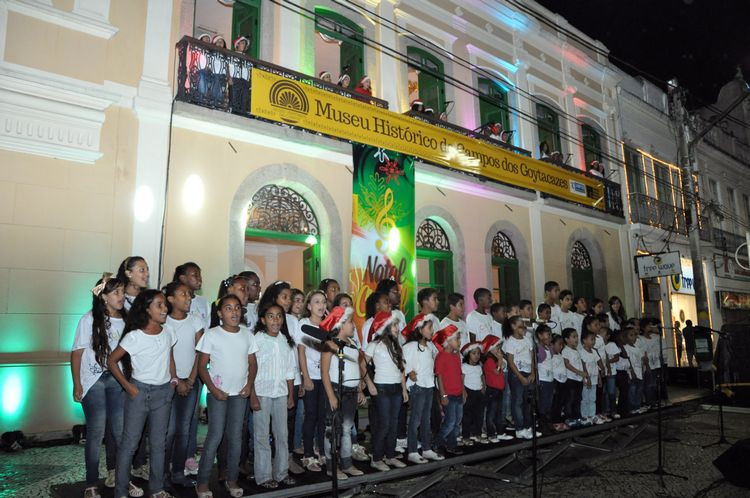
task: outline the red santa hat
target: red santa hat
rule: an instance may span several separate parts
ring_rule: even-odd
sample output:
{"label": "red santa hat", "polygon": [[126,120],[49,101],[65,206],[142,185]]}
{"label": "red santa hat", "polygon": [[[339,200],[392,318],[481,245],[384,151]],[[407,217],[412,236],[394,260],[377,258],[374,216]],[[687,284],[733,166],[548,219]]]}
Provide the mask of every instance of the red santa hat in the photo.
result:
{"label": "red santa hat", "polygon": [[204,41],[208,43],[212,42],[211,41],[211,35],[207,33],[203,33],[198,37],[199,41]]}
{"label": "red santa hat", "polygon": [[458,329],[455,325],[449,324],[444,328],[438,331],[437,333],[433,335],[432,340],[434,344],[438,349],[442,350],[444,346],[451,338],[460,336],[460,333]]}
{"label": "red santa hat", "polygon": [[424,110],[424,104],[421,100],[417,99],[416,99],[411,102],[411,103],[410,107],[412,111],[423,112]]}
{"label": "red santa hat", "polygon": [[320,323],[320,327],[329,333],[341,328],[346,321],[352,316],[354,309],[351,307],[347,307],[335,306],[329,313]]}
{"label": "red santa hat", "polygon": [[477,341],[472,341],[465,345],[461,348],[461,352],[462,356],[466,356],[472,352],[470,351],[477,350],[482,351],[482,343]]}
{"label": "red santa hat", "polygon": [[246,43],[246,50],[250,45],[250,41],[247,37],[243,36],[239,36],[233,40],[233,46],[236,50],[240,42],[245,41]]}
{"label": "red santa hat", "polygon": [[408,338],[414,331],[419,329],[426,323],[432,321],[434,315],[430,314],[424,314],[420,313],[413,318],[401,332],[404,337]]}
{"label": "red santa hat", "polygon": [[371,83],[371,78],[367,75],[365,75],[360,79],[359,84],[360,86],[364,85],[365,80],[366,81],[370,81]]}
{"label": "red santa hat", "polygon": [[398,320],[398,315],[393,311],[389,312],[385,311],[381,311],[375,315],[369,332],[368,341],[369,343],[376,337],[380,335],[393,323]]}
{"label": "red santa hat", "polygon": [[224,41],[226,47],[226,41],[224,37],[222,35],[218,34],[214,36],[211,41],[214,45],[220,40]]}
{"label": "red santa hat", "polygon": [[497,336],[493,335],[487,335],[482,341],[482,349],[484,354],[486,354],[495,346],[500,344],[500,340]]}

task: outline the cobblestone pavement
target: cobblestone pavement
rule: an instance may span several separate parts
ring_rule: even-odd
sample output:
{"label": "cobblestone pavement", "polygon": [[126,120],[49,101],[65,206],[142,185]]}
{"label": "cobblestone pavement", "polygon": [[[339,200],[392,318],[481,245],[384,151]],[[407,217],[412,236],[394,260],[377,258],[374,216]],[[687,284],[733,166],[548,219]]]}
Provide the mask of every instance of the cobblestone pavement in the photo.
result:
{"label": "cobblestone pavement", "polygon": [[[656,434],[653,427],[643,433],[630,450],[611,454],[584,448],[569,450],[558,460],[549,465],[540,477],[543,496],[608,497],[622,496],[729,497],[750,496],[750,491],[736,487],[724,481],[711,462],[729,446],[725,445],[706,448],[701,447],[718,440],[718,417],[716,412],[697,409],[682,416],[668,418],[665,422],[668,432],[665,448],[665,470],[690,477],[686,480],[664,477],[666,487],[662,490],[659,485],[659,477],[652,475],[629,475],[627,471],[652,470],[656,467]],[[0,455],[0,497],[48,497],[51,485],[80,481],[84,479],[83,446],[65,445],[46,448],[31,448],[18,453]],[[453,472],[443,482],[420,495],[426,497],[531,496],[531,487],[514,484],[508,484]],[[726,435],[731,442],[750,437],[750,414],[725,413]],[[414,480],[399,483],[395,485],[404,488]],[[106,475],[102,466],[101,475]]]}

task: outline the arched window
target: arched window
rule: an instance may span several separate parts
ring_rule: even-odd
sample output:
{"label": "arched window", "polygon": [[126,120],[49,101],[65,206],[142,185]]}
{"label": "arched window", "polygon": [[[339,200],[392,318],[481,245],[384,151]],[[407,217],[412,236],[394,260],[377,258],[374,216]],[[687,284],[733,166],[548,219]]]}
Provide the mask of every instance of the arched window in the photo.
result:
{"label": "arched window", "polygon": [[265,185],[254,194],[247,210],[246,240],[254,244],[257,253],[252,255],[257,259],[267,257],[270,251],[277,255],[273,260],[275,275],[290,281],[300,281],[295,278],[285,276],[285,271],[299,270],[300,257],[302,262],[302,284],[305,292],[312,290],[320,279],[320,262],[319,225],[316,215],[304,197],[291,188],[275,185]]}
{"label": "arched window", "polygon": [[516,304],[520,301],[520,282],[518,261],[515,249],[509,237],[500,230],[495,235],[492,241],[492,261],[493,293],[494,301],[505,305]]}
{"label": "arched window", "polygon": [[410,102],[416,99],[421,100],[425,106],[433,109],[436,116],[445,110],[445,98],[444,65],[436,56],[424,50],[410,46],[407,48],[408,64],[408,93]]}
{"label": "arched window", "polygon": [[479,96],[480,124],[484,125],[490,123],[498,122],[502,124],[503,130],[508,131],[510,128],[507,91],[503,88],[495,81],[485,78],[479,78],[478,82],[480,97]]}
{"label": "arched window", "polygon": [[446,299],[447,295],[453,292],[453,277],[452,254],[448,237],[444,229],[435,221],[431,219],[427,219],[419,225],[416,236],[417,258],[417,289],[431,287],[437,290],[440,303],[437,313],[441,318],[447,314],[447,308]]}
{"label": "arched window", "polygon": [[562,152],[561,145],[558,114],[551,108],[543,104],[536,104],[536,113],[539,144],[546,143],[549,147],[550,152],[558,151]]}
{"label": "arched window", "polygon": [[601,162],[602,158],[601,145],[601,140],[599,134],[594,127],[583,123],[582,128],[582,139],[584,150],[584,156],[585,164],[587,167],[595,160]]}
{"label": "arched window", "polygon": [[572,281],[572,289],[575,296],[583,296],[590,302],[593,297],[595,297],[594,288],[593,267],[589,253],[584,244],[579,241],[575,241],[572,247],[570,258]]}
{"label": "arched window", "polygon": [[[335,11],[322,7],[315,7],[316,51],[316,76],[322,71],[329,71],[332,75],[334,85],[341,74],[348,74],[351,79],[349,90],[353,90],[364,74],[364,55],[363,30],[359,25]],[[340,74],[335,74],[337,70]]]}

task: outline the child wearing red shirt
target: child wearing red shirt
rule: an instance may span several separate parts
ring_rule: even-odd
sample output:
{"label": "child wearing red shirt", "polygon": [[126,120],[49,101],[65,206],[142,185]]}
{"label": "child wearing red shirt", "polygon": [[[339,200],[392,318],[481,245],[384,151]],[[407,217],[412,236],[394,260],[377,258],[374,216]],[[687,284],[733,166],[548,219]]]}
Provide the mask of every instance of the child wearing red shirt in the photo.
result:
{"label": "child wearing red shirt", "polygon": [[436,333],[432,339],[439,352],[435,360],[435,371],[443,414],[443,418],[438,435],[438,444],[447,455],[460,455],[464,453],[457,447],[457,437],[463,414],[463,403],[465,395],[461,370],[461,359],[458,351],[460,336],[458,329],[453,325],[449,325]]}
{"label": "child wearing red shirt", "polygon": [[502,416],[503,395],[505,388],[505,379],[503,371],[505,364],[501,348],[502,343],[497,336],[489,335],[482,342],[482,347],[485,357],[483,369],[486,387],[486,401],[487,405],[485,423],[489,440],[494,443],[501,441],[513,439],[513,436],[505,434],[505,422]]}

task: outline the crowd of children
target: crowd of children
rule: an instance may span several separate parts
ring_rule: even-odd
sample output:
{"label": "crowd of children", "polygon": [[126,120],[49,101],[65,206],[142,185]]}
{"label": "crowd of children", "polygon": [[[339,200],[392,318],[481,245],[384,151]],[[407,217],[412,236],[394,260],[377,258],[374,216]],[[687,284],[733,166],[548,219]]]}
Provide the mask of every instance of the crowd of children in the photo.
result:
{"label": "crowd of children", "polygon": [[[535,309],[528,299],[512,305],[493,304],[491,291],[482,287],[473,292],[474,310],[464,318],[464,296],[455,292],[446,296],[448,314],[438,320],[439,296],[437,289],[422,288],[417,295],[419,312],[409,323],[398,308],[401,298],[397,281],[383,280],[366,301],[366,317],[361,336],[353,321],[352,300],[334,279],[326,279],[306,296],[286,282],[273,282],[261,293],[260,279],[251,271],[223,279],[213,303],[196,293],[202,289],[201,267],[191,262],[176,267],[173,280],[161,290],[148,288],[149,270],[145,259],[135,256],[123,260],[116,276],[105,273],[92,290],[92,308],[79,322],[71,356],[75,400],[82,403],[87,425],[85,498],[98,498],[99,456],[103,440],[108,457],[106,486],[115,488],[115,496],[143,496],[144,491],[131,481],[131,475],[148,478],[151,497],[166,498],[169,486],[194,486],[198,498],[212,497],[209,482],[216,459],[221,483],[231,496],[243,496],[238,474],[245,472],[266,490],[296,483],[289,473],[332,471],[331,446],[339,448],[338,480],[363,474],[354,461],[368,461],[372,469],[383,471],[461,454],[462,447],[531,438],[640,413],[664,399],[659,323],[652,319],[628,320],[620,299],[611,296],[607,312],[602,300],[574,296],[555,282],[545,283],[544,301]],[[197,464],[197,432],[199,397],[205,385],[209,429]],[[358,407],[369,403],[370,456],[363,446]],[[311,327],[328,335],[326,342],[310,334]]]}

